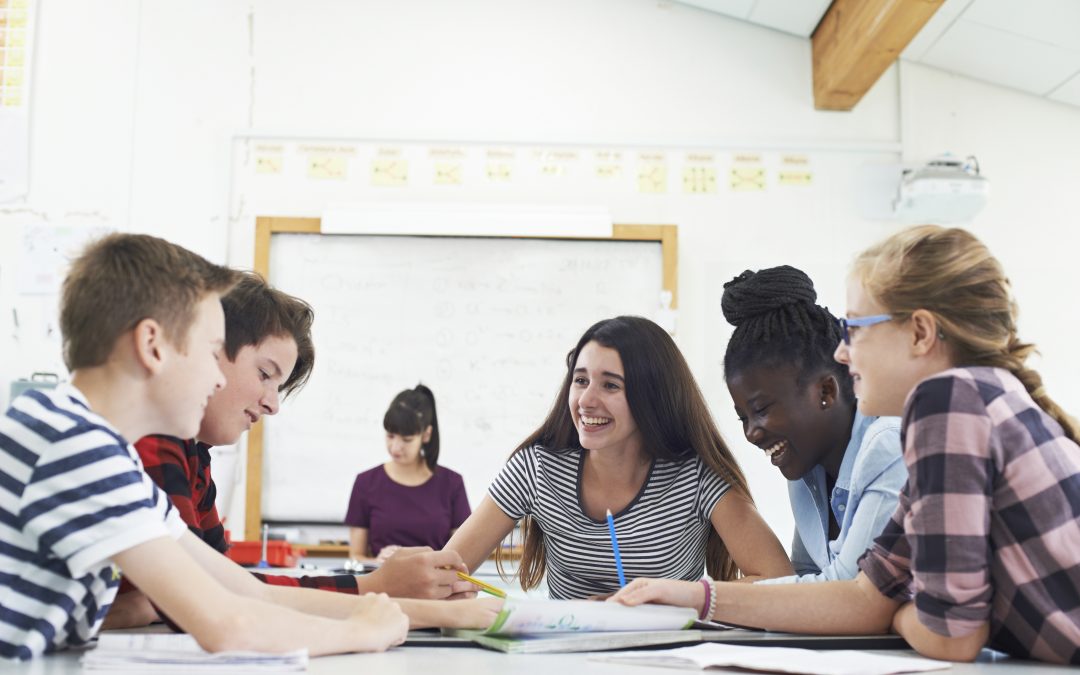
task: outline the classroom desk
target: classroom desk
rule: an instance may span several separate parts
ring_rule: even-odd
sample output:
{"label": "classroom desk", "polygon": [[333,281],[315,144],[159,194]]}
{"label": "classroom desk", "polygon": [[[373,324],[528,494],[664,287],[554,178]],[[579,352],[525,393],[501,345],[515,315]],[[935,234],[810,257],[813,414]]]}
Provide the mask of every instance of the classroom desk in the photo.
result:
{"label": "classroom desk", "polygon": [[[510,672],[516,675],[550,675],[556,673],[594,675],[671,675],[671,668],[623,665],[591,661],[583,654],[510,655],[481,649],[461,648],[401,647],[381,654],[330,656],[310,660],[308,672],[314,675],[355,675],[359,673],[377,673],[381,675],[415,675],[419,673],[436,673],[440,675],[476,675],[480,673]],[[978,662],[971,664],[955,664],[950,670],[934,671],[946,675],[1049,675],[1054,672],[1075,673],[1071,668],[1003,658],[985,649]],[[28,663],[3,664],[4,675],[69,675],[81,672],[78,653],[66,652],[41,658]],[[882,650],[873,653],[904,655],[913,652]],[[734,671],[710,669],[709,673]]]}
{"label": "classroom desk", "polygon": [[[589,661],[586,654],[511,655],[471,646],[462,646],[462,639],[442,638],[456,645],[449,647],[427,646],[403,646],[382,654],[358,654],[315,658],[310,660],[307,672],[316,675],[355,675],[359,673],[377,673],[381,675],[414,675],[425,672],[440,675],[476,675],[480,673],[511,672],[515,675],[550,675],[557,672],[566,675],[671,675],[672,669]],[[950,675],[988,674],[993,675],[1048,675],[1052,673],[1076,673],[1072,668],[1011,659],[984,649],[979,660],[973,664],[957,664],[945,671],[934,671]],[[6,675],[68,675],[82,672],[79,662],[80,652],[69,651],[14,665],[3,662],[0,670]],[[520,589],[496,577],[493,563],[487,562],[473,574],[522,597]],[[439,640],[438,636],[422,633],[414,633],[409,636],[429,644]],[[910,650],[884,650],[866,650],[881,654],[914,655]],[[768,640],[765,633],[750,633],[747,641]],[[811,646],[773,642],[773,646]],[[730,670],[711,669],[703,672],[738,672]],[[139,631],[164,630],[160,625]]]}

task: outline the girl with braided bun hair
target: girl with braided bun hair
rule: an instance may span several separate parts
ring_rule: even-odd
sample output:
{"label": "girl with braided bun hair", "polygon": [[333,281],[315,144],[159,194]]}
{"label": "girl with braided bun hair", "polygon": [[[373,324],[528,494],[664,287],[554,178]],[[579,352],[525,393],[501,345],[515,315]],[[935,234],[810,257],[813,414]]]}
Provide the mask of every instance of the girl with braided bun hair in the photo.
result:
{"label": "girl with braided bun hair", "polygon": [[795,525],[791,554],[795,575],[768,580],[762,583],[809,582],[855,578],[858,559],[882,530],[895,509],[899,492],[908,475],[902,460],[898,418],[865,416],[857,411],[850,373],[832,357],[841,336],[837,318],[818,303],[813,283],[804,272],[788,265],[755,271],[746,271],[725,285],[721,305],[725,317],[735,328],[725,352],[724,367],[729,392],[747,440],[759,448],[786,479]]}
{"label": "girl with braided bun hair", "polygon": [[925,657],[971,662],[985,646],[1022,658],[1080,665],[1080,446],[1076,445],[1080,427],[1048,395],[1037,372],[1025,364],[1034,347],[1019,338],[1010,283],[999,263],[975,236],[962,229],[922,226],[903,230],[858,255],[848,284],[847,305],[835,358],[849,368],[860,413],[871,415],[902,414],[903,459],[910,473],[891,521],[860,560],[855,580],[781,585],[714,583],[710,594],[700,585],[653,579],[635,581],[611,598],[629,605],[651,602],[701,607],[711,596],[713,619],[775,630],[827,634],[896,632]]}

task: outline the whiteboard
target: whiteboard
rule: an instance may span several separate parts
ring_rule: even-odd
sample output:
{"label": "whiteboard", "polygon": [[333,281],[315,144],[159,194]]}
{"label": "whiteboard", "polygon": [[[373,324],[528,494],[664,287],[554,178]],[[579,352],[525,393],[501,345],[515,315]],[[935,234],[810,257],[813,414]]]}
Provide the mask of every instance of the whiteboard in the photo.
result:
{"label": "whiteboard", "polygon": [[309,302],[314,308],[315,367],[308,385],[283,405],[280,415],[266,418],[262,487],[262,515],[265,520],[341,523],[356,474],[387,460],[381,419],[396,392],[422,382],[432,388],[436,398],[441,438],[439,463],[463,474],[470,502],[475,507],[512,450],[543,421],[562,382],[566,355],[590,324],[622,313],[653,317],[661,304],[662,254],[660,242],[290,234],[273,234],[270,249],[270,283]]}

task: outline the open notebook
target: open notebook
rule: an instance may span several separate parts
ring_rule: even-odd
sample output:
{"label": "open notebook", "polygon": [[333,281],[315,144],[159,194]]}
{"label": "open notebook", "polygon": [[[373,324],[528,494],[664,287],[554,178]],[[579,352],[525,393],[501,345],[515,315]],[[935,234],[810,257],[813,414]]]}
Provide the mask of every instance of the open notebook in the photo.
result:
{"label": "open notebook", "polygon": [[483,631],[450,630],[446,634],[469,639],[482,646],[506,652],[522,653],[600,651],[635,647],[701,642],[701,631],[688,629],[695,623],[696,611],[687,608],[653,605],[629,607],[613,603],[588,601],[524,600],[511,598],[507,600],[491,627]]}
{"label": "open notebook", "polygon": [[224,652],[212,654],[202,649],[191,635],[185,634],[105,633],[98,638],[97,647],[85,653],[81,660],[83,671],[182,672],[220,672],[232,670],[246,672],[287,672],[308,670],[308,653],[306,649],[276,654],[248,652]]}

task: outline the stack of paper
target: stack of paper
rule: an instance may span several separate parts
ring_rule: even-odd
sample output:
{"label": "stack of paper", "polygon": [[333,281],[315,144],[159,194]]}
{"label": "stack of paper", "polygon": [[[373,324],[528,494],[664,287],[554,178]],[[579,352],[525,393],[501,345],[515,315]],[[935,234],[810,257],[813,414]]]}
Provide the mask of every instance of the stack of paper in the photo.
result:
{"label": "stack of paper", "polygon": [[712,643],[661,651],[645,651],[613,655],[594,656],[591,660],[637,665],[703,669],[711,667],[729,667],[779,673],[793,673],[813,675],[890,675],[894,673],[924,672],[950,668],[952,663],[911,656],[894,656],[847,650],[821,651],[791,648],[731,646]]}
{"label": "stack of paper", "polygon": [[186,634],[127,634],[107,633],[100,636],[96,648],[84,654],[81,661],[84,670],[184,672],[213,671],[263,671],[270,672],[307,671],[308,653],[306,649],[276,654],[249,652],[222,652],[214,654],[204,651],[191,636]]}

